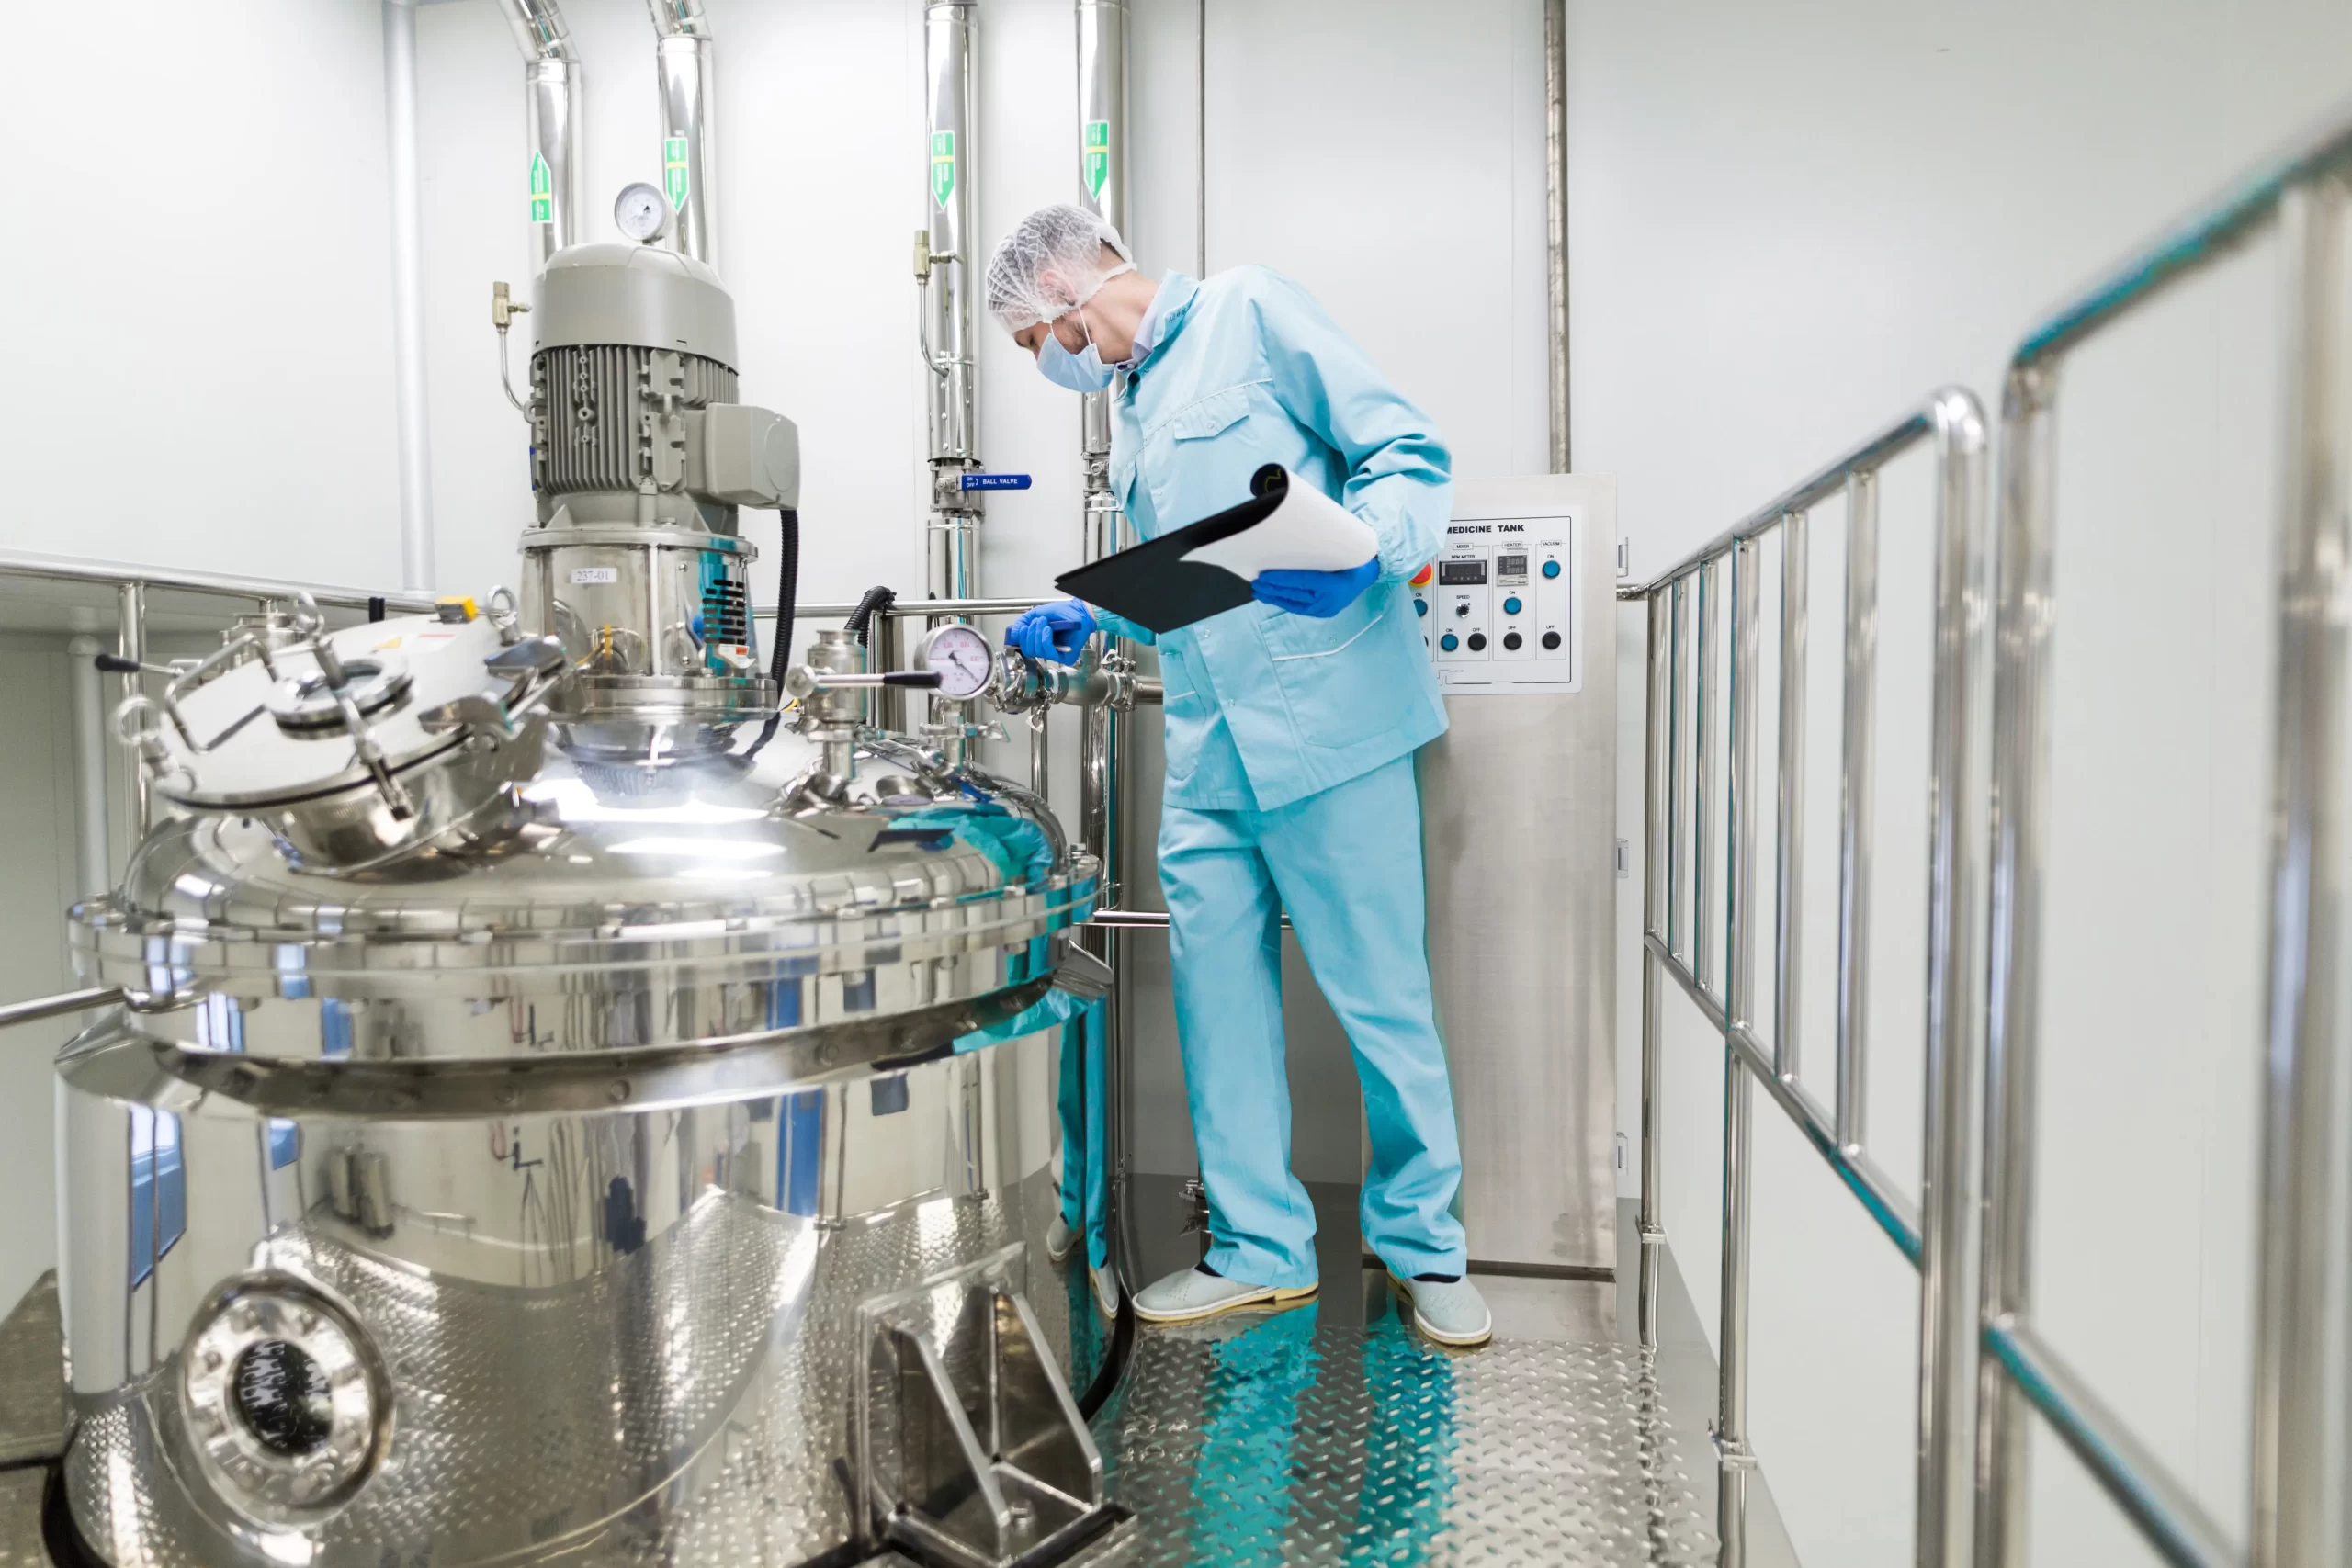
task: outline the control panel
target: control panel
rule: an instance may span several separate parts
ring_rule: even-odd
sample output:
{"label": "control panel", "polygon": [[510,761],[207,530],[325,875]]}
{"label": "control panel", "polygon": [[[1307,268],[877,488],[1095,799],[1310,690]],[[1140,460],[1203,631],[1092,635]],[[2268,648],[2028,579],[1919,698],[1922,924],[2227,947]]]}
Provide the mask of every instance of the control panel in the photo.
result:
{"label": "control panel", "polygon": [[1415,614],[1443,690],[1469,693],[1573,693],[1580,690],[1581,664],[1578,617],[1581,516],[1571,512],[1555,516],[1461,520],[1449,525],[1444,547],[1436,560],[1410,581]]}

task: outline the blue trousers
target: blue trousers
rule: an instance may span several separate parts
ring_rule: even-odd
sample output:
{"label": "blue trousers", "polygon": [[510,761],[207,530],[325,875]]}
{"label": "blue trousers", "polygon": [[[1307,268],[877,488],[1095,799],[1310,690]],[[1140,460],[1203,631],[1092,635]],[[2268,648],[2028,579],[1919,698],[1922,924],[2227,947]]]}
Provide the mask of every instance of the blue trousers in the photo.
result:
{"label": "blue trousers", "polygon": [[1361,1225],[1364,1243],[1398,1275],[1463,1272],[1464,1235],[1453,1211],[1462,1168],[1446,1061],[1435,1022],[1427,954],[1420,811],[1410,756],[1289,805],[1265,811],[1164,808],[1158,855],[1170,917],[1174,998],[1192,1118],[1211,1212],[1210,1268],[1246,1283],[1296,1289],[1317,1280],[1312,1201],[1289,1168],[1291,1119],[1282,1018],[1279,918],[1287,909],[1314,978],[1348,1033],[1363,1089],[1372,1165],[1362,1188]]}

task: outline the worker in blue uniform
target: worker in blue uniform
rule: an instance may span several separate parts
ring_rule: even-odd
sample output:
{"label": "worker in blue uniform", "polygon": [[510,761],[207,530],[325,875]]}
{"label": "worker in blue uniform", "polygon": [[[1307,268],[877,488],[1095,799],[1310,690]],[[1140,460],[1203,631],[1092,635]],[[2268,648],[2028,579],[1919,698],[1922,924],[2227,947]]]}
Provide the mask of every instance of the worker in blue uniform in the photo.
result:
{"label": "worker in blue uniform", "polygon": [[1364,520],[1378,540],[1374,557],[1346,571],[1264,571],[1252,581],[1254,603],[1161,636],[1073,599],[1038,607],[1013,624],[1008,640],[1033,657],[1074,662],[1096,630],[1158,645],[1164,694],[1167,775],[1158,861],[1169,910],[1175,1003],[1192,1117],[1212,1217],[1206,1260],[1137,1292],[1137,1314],[1158,1324],[1311,1298],[1317,1287],[1312,1203],[1289,1168],[1290,1121],[1280,998],[1280,919],[1287,910],[1316,982],[1348,1032],[1364,1095],[1372,1163],[1362,1190],[1361,1230],[1430,1339],[1464,1347],[1490,1337],[1490,1315],[1465,1272],[1464,1233],[1453,1211],[1462,1170],[1447,1064],[1436,1028],[1426,948],[1421,825],[1412,752],[1444,731],[1446,719],[1406,581],[1436,556],[1451,509],[1450,454],[1430,424],[1298,285],[1263,267],[1243,266],[1202,280],[1139,276],[1115,231],[1078,207],[1034,212],[1001,242],[985,276],[988,308],[1052,380],[1075,391],[1111,390],[1113,491],[1144,539],[1246,501],[1255,469],[1277,462]]}

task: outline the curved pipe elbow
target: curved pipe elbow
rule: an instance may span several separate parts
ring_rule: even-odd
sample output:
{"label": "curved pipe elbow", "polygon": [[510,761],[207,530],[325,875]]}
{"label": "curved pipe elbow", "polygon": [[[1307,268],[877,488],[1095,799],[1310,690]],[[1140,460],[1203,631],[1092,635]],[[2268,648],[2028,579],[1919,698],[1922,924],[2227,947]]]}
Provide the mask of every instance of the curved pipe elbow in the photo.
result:
{"label": "curved pipe elbow", "polygon": [[684,36],[707,39],[712,35],[702,0],[648,0],[650,14],[657,34],[663,38]]}
{"label": "curved pipe elbow", "polygon": [[526,63],[549,60],[577,64],[579,57],[555,0],[500,0]]}

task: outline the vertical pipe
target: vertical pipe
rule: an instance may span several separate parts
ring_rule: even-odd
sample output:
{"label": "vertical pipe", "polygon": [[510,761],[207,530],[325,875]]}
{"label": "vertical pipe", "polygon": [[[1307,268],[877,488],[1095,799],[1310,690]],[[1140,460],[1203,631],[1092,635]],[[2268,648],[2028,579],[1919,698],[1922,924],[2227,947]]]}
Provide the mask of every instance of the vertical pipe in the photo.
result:
{"label": "vertical pipe", "polygon": [[1916,1558],[1921,1568],[1964,1568],[1968,1559],[1970,1462],[1968,1392],[1974,1335],[1968,1247],[1975,1194],[1972,1175],[1979,1027],[1974,951],[1983,911],[1982,831],[1984,784],[1978,739],[1991,592],[1989,540],[1984,522],[1984,468],[1986,435],[1982,410],[1970,393],[1955,390],[1939,395],[1935,405],[1937,465],[1935,660],[1932,688],[1930,885],[1917,1460]]}
{"label": "vertical pipe", "polygon": [[103,649],[96,637],[83,635],[71,639],[67,647],[72,712],[76,844],[76,895],[85,897],[99,896],[113,886],[107,826],[109,803],[106,773],[108,710],[102,676],[94,660]]}
{"label": "vertical pipe", "polygon": [[[1745,1562],[1744,1506],[1747,1472],[1755,1463],[1747,1433],[1751,1213],[1752,1083],[1743,1059],[1727,1039],[1724,1051],[1724,1115],[1718,1427],[1721,1562],[1727,1568]],[[1725,1018],[1735,1028],[1747,1025],[1754,1003],[1754,791],[1755,681],[1758,660],[1757,540],[1741,538],[1732,549],[1732,641],[1728,690],[1730,739],[1727,775],[1727,874]]]}
{"label": "vertical pipe", "polygon": [[[2054,367],[2013,367],[2005,389],[2001,446],[1993,758],[1991,900],[1985,1047],[1983,1235],[1979,1297],[1982,1321],[1992,1325],[2020,1318],[2030,1305],[2042,882],[2050,746],[2050,648],[2053,611]],[[1979,1349],[1974,1558],[1980,1568],[2008,1568],[2026,1562],[2028,1406],[1998,1361]]]}
{"label": "vertical pipe", "polygon": [[390,217],[401,561],[403,586],[413,591],[431,591],[435,577],[426,375],[423,319],[414,0],[384,0],[382,14]]}
{"label": "vertical pipe", "polygon": [[1566,0],[1544,0],[1547,337],[1549,402],[1549,468],[1555,473],[1571,472],[1571,390],[1569,376],[1569,278],[1567,231]]}
{"label": "vertical pipe", "polygon": [[[1075,0],[1077,119],[1075,144],[1078,204],[1124,235],[1129,223],[1127,0]],[[1080,811],[1089,848],[1102,858],[1105,903],[1121,904],[1125,895],[1125,840],[1116,804],[1132,781],[1128,714],[1091,705],[1085,710]],[[1118,932],[1102,931],[1096,952],[1113,970],[1115,995],[1106,1013],[1106,1140],[1112,1149],[1111,1188],[1123,1262],[1136,1255],[1126,1247],[1125,1158],[1129,1115],[1125,1090],[1132,1079],[1125,1055],[1132,1043],[1126,1015],[1128,994]],[[1083,502],[1081,558],[1091,562],[1120,548],[1124,510],[1111,482],[1112,392],[1082,397],[1080,421]]]}
{"label": "vertical pipe", "polygon": [[1781,525],[1781,606],[1776,779],[1777,838],[1774,978],[1773,1065],[1777,1076],[1792,1080],[1800,1074],[1805,695],[1809,612],[1809,523],[1805,512],[1788,513]]}
{"label": "vertical pipe", "polygon": [[1208,275],[1206,234],[1207,123],[1205,85],[1207,0],[1196,0],[1197,21],[1196,31],[1196,245],[1195,276],[1204,278]]}
{"label": "vertical pipe", "polygon": [[1836,1051],[1835,1137],[1849,1151],[1861,1146],[1866,1137],[1866,1061],[1870,901],[1874,813],[1874,718],[1879,569],[1878,486],[1875,473],[1858,471],[1849,476],[1843,711],[1842,716]]}
{"label": "vertical pipe", "polygon": [[[1127,14],[1125,0],[1075,0],[1079,120],[1077,203],[1125,235],[1128,215],[1126,56]],[[1108,463],[1111,446],[1110,392],[1097,392],[1081,397],[1081,442],[1089,527],[1084,558],[1092,560],[1117,548],[1115,534],[1106,538],[1098,531],[1105,525],[1115,530],[1115,499],[1098,506],[1097,497],[1109,498]]]}
{"label": "vertical pipe", "polygon": [[[146,659],[146,584],[133,581],[121,584],[118,591],[118,654],[123,659],[136,663]],[[126,834],[123,844],[126,860],[135,852],[144,835],[149,818],[149,784],[143,765],[132,759],[126,767]],[[135,671],[119,675],[121,702],[143,694],[142,676]]]}
{"label": "vertical pipe", "polygon": [[979,467],[977,434],[977,351],[974,276],[978,264],[973,130],[976,116],[977,6],[973,0],[933,0],[925,6],[927,243],[933,260],[922,285],[923,342],[931,370],[928,459],[933,481],[926,589],[933,598],[978,597],[978,492],[963,490],[963,476]]}
{"label": "vertical pipe", "polygon": [[675,217],[674,243],[683,254],[717,268],[719,255],[715,222],[716,134],[714,123],[715,79],[714,43],[702,0],[647,0],[657,36],[657,82],[662,116],[663,186]]}
{"label": "vertical pipe", "polygon": [[582,80],[578,56],[555,0],[501,0],[526,64],[527,217],[534,235],[534,269],[542,269],[554,253],[579,241],[585,162],[578,151]]}
{"label": "vertical pipe", "polygon": [[1692,974],[1702,990],[1720,998],[1721,993],[1714,973],[1713,857],[1712,713],[1715,693],[1710,678],[1713,584],[1717,564],[1711,559],[1698,566],[1694,612],[1694,648],[1693,824]]}
{"label": "vertical pipe", "polygon": [[2280,200],[2287,277],[2283,469],[2267,992],[2252,1462],[2251,1568],[2318,1568],[2326,1547],[2331,1413],[2329,1275],[2341,1241],[2333,1229],[2335,1076],[2342,1045],[2346,926],[2343,805],[2347,678],[2346,592],[2352,585],[2352,496],[2347,496],[2344,391],[2343,227],[2350,194],[2339,177],[2290,188]]}
{"label": "vertical pipe", "polygon": [[[1673,638],[1668,595],[1655,592],[1647,597],[1648,700],[1646,704],[1644,797],[1644,935],[1663,937],[1671,872],[1665,842],[1665,820],[1670,813],[1673,731],[1671,685],[1674,679]],[[1642,948],[1641,1146],[1637,1312],[1640,1345],[1654,1350],[1658,1343],[1662,1254],[1666,1237],[1662,1221],[1662,1085],[1659,961],[1645,942]]]}

